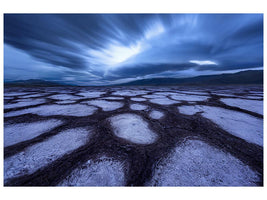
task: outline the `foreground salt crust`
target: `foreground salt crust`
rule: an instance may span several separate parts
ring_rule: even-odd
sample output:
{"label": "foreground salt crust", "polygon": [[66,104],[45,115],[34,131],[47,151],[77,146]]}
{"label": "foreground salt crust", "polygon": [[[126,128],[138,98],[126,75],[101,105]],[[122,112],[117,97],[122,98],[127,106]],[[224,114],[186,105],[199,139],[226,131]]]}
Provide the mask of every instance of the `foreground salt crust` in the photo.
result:
{"label": "foreground salt crust", "polygon": [[203,111],[201,107],[199,106],[179,106],[178,109],[180,113],[187,115],[193,115],[199,112],[202,112]]}
{"label": "foreground salt crust", "polygon": [[101,157],[95,161],[89,160],[84,164],[73,170],[71,174],[58,185],[60,186],[124,186],[126,183],[123,167],[123,163],[114,159],[106,157]]}
{"label": "foreground salt crust", "polygon": [[5,147],[24,141],[29,140],[38,136],[46,132],[51,130],[56,127],[62,124],[62,121],[54,119],[50,119],[52,120],[41,121],[30,123],[7,124],[5,124],[4,131],[4,145]]}
{"label": "foreground salt crust", "polygon": [[263,92],[249,92],[251,93],[247,96],[246,97],[250,96],[251,97],[259,97],[257,98],[263,97]]}
{"label": "foreground salt crust", "polygon": [[263,100],[263,96],[254,96],[248,95],[250,96],[244,96],[242,97],[246,99],[257,100]]}
{"label": "foreground salt crust", "polygon": [[170,105],[178,103],[181,103],[178,101],[171,100],[166,97],[164,98],[158,98],[148,100],[152,103],[153,103],[161,105]]}
{"label": "foreground salt crust", "polygon": [[53,95],[48,97],[56,100],[77,100],[81,98],[79,97],[68,94],[56,94],[58,95]]}
{"label": "foreground salt crust", "polygon": [[123,100],[125,98],[121,97],[116,97],[110,96],[112,97],[105,97],[100,99],[111,100]]}
{"label": "foreground salt crust", "polygon": [[47,101],[44,99],[29,99],[21,100],[23,99],[19,100],[18,101],[20,102],[10,104],[6,104],[4,105],[4,109],[18,108],[21,107],[36,105],[45,103]]}
{"label": "foreground salt crust", "polygon": [[15,98],[11,96],[10,96],[6,96],[5,95],[4,100],[10,100]]}
{"label": "foreground salt crust", "polygon": [[204,117],[209,119],[220,126],[223,129],[233,135],[243,139],[248,142],[263,146],[263,120],[244,113],[228,110],[223,108],[207,106],[202,106],[198,105],[196,106],[182,106],[178,107],[179,111],[184,114],[191,115],[197,112],[203,112],[201,115]]}
{"label": "foreground salt crust", "polygon": [[92,133],[84,128],[74,128],[76,129],[71,129],[63,131],[54,136],[51,137],[45,141],[34,145],[29,147],[24,151],[14,155],[4,160],[4,178],[6,179],[33,173],[39,169],[54,161],[64,155],[69,153],[78,148],[84,145],[89,139]]}
{"label": "foreground salt crust", "polygon": [[85,102],[89,105],[91,105],[99,107],[103,109],[103,111],[112,111],[117,109],[123,107],[123,103],[119,102],[112,101],[111,103],[111,101],[99,100],[93,100],[91,101],[90,101]]}
{"label": "foreground salt crust", "polygon": [[73,91],[70,89],[68,89],[64,87],[57,87],[53,88],[47,87],[46,88],[42,88],[42,92],[51,93],[55,93],[66,94],[74,92],[75,91]]}
{"label": "foreground salt crust", "polygon": [[69,100],[63,100],[61,101],[56,101],[57,104],[69,104],[74,103],[77,101]]}
{"label": "foreground salt crust", "polygon": [[142,102],[142,101],[146,101],[146,99],[144,98],[140,98],[136,97],[135,99],[134,97],[130,99],[133,101]]}
{"label": "foreground salt crust", "polygon": [[27,109],[16,111],[5,113],[4,117],[11,117],[26,114],[32,113],[33,114],[37,114],[43,116],[59,115],[74,116],[88,116],[93,114],[93,113],[98,109],[92,106],[83,105],[77,104],[73,104],[75,105],[45,105],[37,107]]}
{"label": "foreground salt crust", "polygon": [[148,123],[142,119],[143,118],[135,114],[121,114],[110,118],[110,121],[112,126],[114,130],[114,134],[118,137],[122,138],[134,143],[141,144],[149,144],[154,143],[157,139],[158,135],[148,128]]}
{"label": "foreground salt crust", "polygon": [[169,92],[166,91],[164,92],[157,92],[152,95],[157,95],[166,96],[178,94],[175,92],[171,92],[167,91]]}
{"label": "foreground salt crust", "polygon": [[83,96],[87,98],[95,98],[99,97],[103,94],[105,94],[105,92],[97,91],[89,91],[85,92],[82,92],[78,93],[78,95]]}
{"label": "foreground salt crust", "polygon": [[162,95],[164,94],[151,94],[149,95],[142,95],[142,97],[150,99],[155,99],[166,98],[166,94]]}
{"label": "foreground salt crust", "polygon": [[46,95],[48,95],[48,93],[40,93],[36,94],[32,94],[23,96],[20,96],[20,98],[29,98],[42,97]]}
{"label": "foreground salt crust", "polygon": [[133,96],[142,95],[148,93],[148,91],[142,90],[118,90],[120,91],[113,92],[112,95],[127,96]]}
{"label": "foreground salt crust", "polygon": [[201,95],[208,95],[208,93],[203,91],[204,92],[194,91],[178,91],[185,94]]}
{"label": "foreground salt crust", "polygon": [[142,110],[146,110],[147,108],[147,106],[142,104],[131,104],[130,107],[132,110],[140,110],[138,111]]}
{"label": "foreground salt crust", "polygon": [[255,186],[258,181],[260,181],[258,175],[246,165],[239,160],[228,153],[226,153],[199,140],[189,140],[180,146],[176,147],[173,153],[166,159],[164,159],[157,165],[152,178],[146,185],[163,186]]}
{"label": "foreground salt crust", "polygon": [[176,95],[171,95],[171,98],[175,100],[191,101],[205,101],[210,97],[206,96],[200,96],[188,94],[174,94]]}
{"label": "foreground salt crust", "polygon": [[229,91],[229,93],[225,92],[227,93],[216,92],[212,92],[212,94],[213,94],[224,97],[239,97],[237,95],[233,94],[232,95]]}
{"label": "foreground salt crust", "polygon": [[30,92],[6,92],[5,91],[4,96],[17,96],[26,95],[30,94]]}
{"label": "foreground salt crust", "polygon": [[163,117],[165,115],[163,113],[159,111],[154,110],[150,112],[149,115],[152,119],[159,119]]}
{"label": "foreground salt crust", "polygon": [[241,108],[242,109],[258,113],[262,115],[263,115],[263,101],[251,100],[240,99],[230,98],[224,98],[220,100],[222,101],[222,102],[228,105]]}

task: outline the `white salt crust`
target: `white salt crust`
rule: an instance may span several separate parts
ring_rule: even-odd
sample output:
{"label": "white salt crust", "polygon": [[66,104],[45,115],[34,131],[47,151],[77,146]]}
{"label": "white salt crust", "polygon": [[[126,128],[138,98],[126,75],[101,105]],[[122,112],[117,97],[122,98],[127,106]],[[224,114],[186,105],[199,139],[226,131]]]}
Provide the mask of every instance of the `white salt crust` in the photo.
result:
{"label": "white salt crust", "polygon": [[158,137],[156,133],[149,129],[148,124],[147,122],[142,119],[143,118],[138,115],[134,114],[121,114],[110,118],[110,121],[112,126],[114,130],[114,134],[118,137],[122,138],[131,142],[139,144],[149,144],[154,143],[157,139]]}

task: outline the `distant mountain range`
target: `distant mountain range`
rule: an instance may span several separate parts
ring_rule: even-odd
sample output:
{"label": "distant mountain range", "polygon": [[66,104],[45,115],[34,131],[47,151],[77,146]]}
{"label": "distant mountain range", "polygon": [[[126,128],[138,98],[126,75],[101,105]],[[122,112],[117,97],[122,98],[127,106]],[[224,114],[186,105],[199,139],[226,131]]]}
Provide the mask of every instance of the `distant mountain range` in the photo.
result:
{"label": "distant mountain range", "polygon": [[118,84],[118,86],[144,86],[149,85],[147,86],[178,85],[220,85],[241,84],[263,84],[263,70],[247,70],[249,71],[244,71],[236,73],[230,74],[210,75],[206,75],[194,77],[186,78],[156,78],[139,80],[125,83],[121,84]]}
{"label": "distant mountain range", "polygon": [[[113,86],[157,86],[180,85],[219,85],[242,84],[263,84],[263,70],[247,70],[249,71],[244,71],[236,73],[231,74],[209,75],[200,76],[187,78],[160,78],[144,79],[120,84],[112,85]],[[75,86],[75,84],[66,84],[58,82],[48,81],[43,80],[39,79],[31,79],[27,80],[22,80],[6,82],[3,84],[6,86]]]}
{"label": "distant mountain range", "polygon": [[21,80],[5,82],[4,85],[7,86],[66,86],[67,84],[50,81],[47,81],[39,79],[29,79],[27,80]]}

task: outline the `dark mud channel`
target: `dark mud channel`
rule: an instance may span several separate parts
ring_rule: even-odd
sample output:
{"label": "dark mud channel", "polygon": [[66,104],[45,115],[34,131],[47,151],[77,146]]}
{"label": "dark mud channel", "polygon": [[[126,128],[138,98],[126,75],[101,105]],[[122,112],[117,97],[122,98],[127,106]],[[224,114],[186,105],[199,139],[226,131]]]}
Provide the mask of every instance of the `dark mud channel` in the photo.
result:
{"label": "dark mud channel", "polygon": [[[28,147],[43,141],[52,136],[57,134],[61,131],[72,128],[85,127],[93,131],[93,135],[87,144],[60,158],[31,174],[5,180],[4,186],[55,186],[63,180],[76,168],[84,163],[89,159],[96,160],[102,155],[111,157],[126,164],[124,168],[127,186],[143,186],[151,177],[156,164],[162,159],[168,156],[172,150],[187,139],[196,139],[204,141],[210,145],[229,153],[259,173],[261,181],[256,184],[262,187],[263,183],[263,148],[255,144],[249,143],[242,139],[234,136],[219,127],[211,121],[201,116],[200,112],[191,116],[180,114],[177,107],[184,105],[192,105],[185,101],[168,106],[155,104],[148,101],[140,102],[131,101],[130,98],[135,97],[142,97],[142,95],[131,96],[124,96],[124,100],[105,100],[112,101],[125,102],[123,107],[113,111],[104,111],[100,108],[92,115],[84,117],[78,117],[55,115],[46,117],[33,114],[26,114],[14,117],[5,117],[3,122],[11,124],[34,122],[52,118],[63,120],[63,124],[35,138],[4,148],[4,158],[7,158],[26,149]],[[112,116],[127,113],[139,114],[149,124],[149,128],[158,134],[158,139],[154,144],[145,145],[135,144],[115,136],[108,119]],[[263,116],[257,113],[226,105],[220,102],[220,95],[216,95],[209,92],[221,89],[218,87],[205,88],[210,98],[206,101],[198,102],[195,104],[200,105],[215,106],[246,113],[263,120]],[[88,88],[88,91],[105,91],[106,93],[97,98],[84,98],[81,100],[76,100],[75,104],[89,100],[98,99],[103,97],[116,96],[111,93],[118,91],[118,88]],[[32,88],[5,88],[5,92],[30,92],[43,93],[48,89],[44,88]],[[262,92],[262,87],[254,86],[244,88],[240,87],[229,87],[229,90],[238,88],[242,88],[241,92],[237,92],[240,98],[246,99],[246,95],[251,91],[257,91]],[[133,103],[140,103],[148,106],[148,110],[137,111],[131,110],[129,106]],[[177,88],[166,88],[165,92],[175,92],[180,93],[197,89],[191,87]],[[152,119],[149,115],[150,110],[155,110],[163,112],[164,116],[158,120]],[[56,100],[51,99],[48,97],[58,93],[55,91],[45,95],[46,101],[43,105],[56,104]],[[65,93],[78,96],[80,88],[73,87],[65,88],[63,89],[70,91]],[[4,112],[20,110],[27,108],[41,106],[39,105],[9,109],[5,109]],[[147,95],[163,91],[154,91],[149,88],[140,88],[140,90],[147,90]],[[10,100],[5,100],[5,104],[15,102],[18,97]],[[63,88],[53,88],[53,90],[60,90]],[[127,90],[132,88],[121,88]],[[34,97],[37,99],[42,97]]]}

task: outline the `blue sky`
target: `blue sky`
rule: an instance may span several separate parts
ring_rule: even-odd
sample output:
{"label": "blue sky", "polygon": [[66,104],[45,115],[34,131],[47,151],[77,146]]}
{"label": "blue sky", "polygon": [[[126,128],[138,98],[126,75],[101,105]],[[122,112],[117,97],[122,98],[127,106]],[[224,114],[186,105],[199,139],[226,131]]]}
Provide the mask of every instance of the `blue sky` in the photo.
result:
{"label": "blue sky", "polygon": [[234,72],[247,69],[263,69],[263,14],[258,14],[4,14],[4,75],[5,81],[32,79],[41,79],[81,85],[102,85],[126,82],[139,79],[161,77],[187,77],[210,74],[218,74],[228,72]]}

